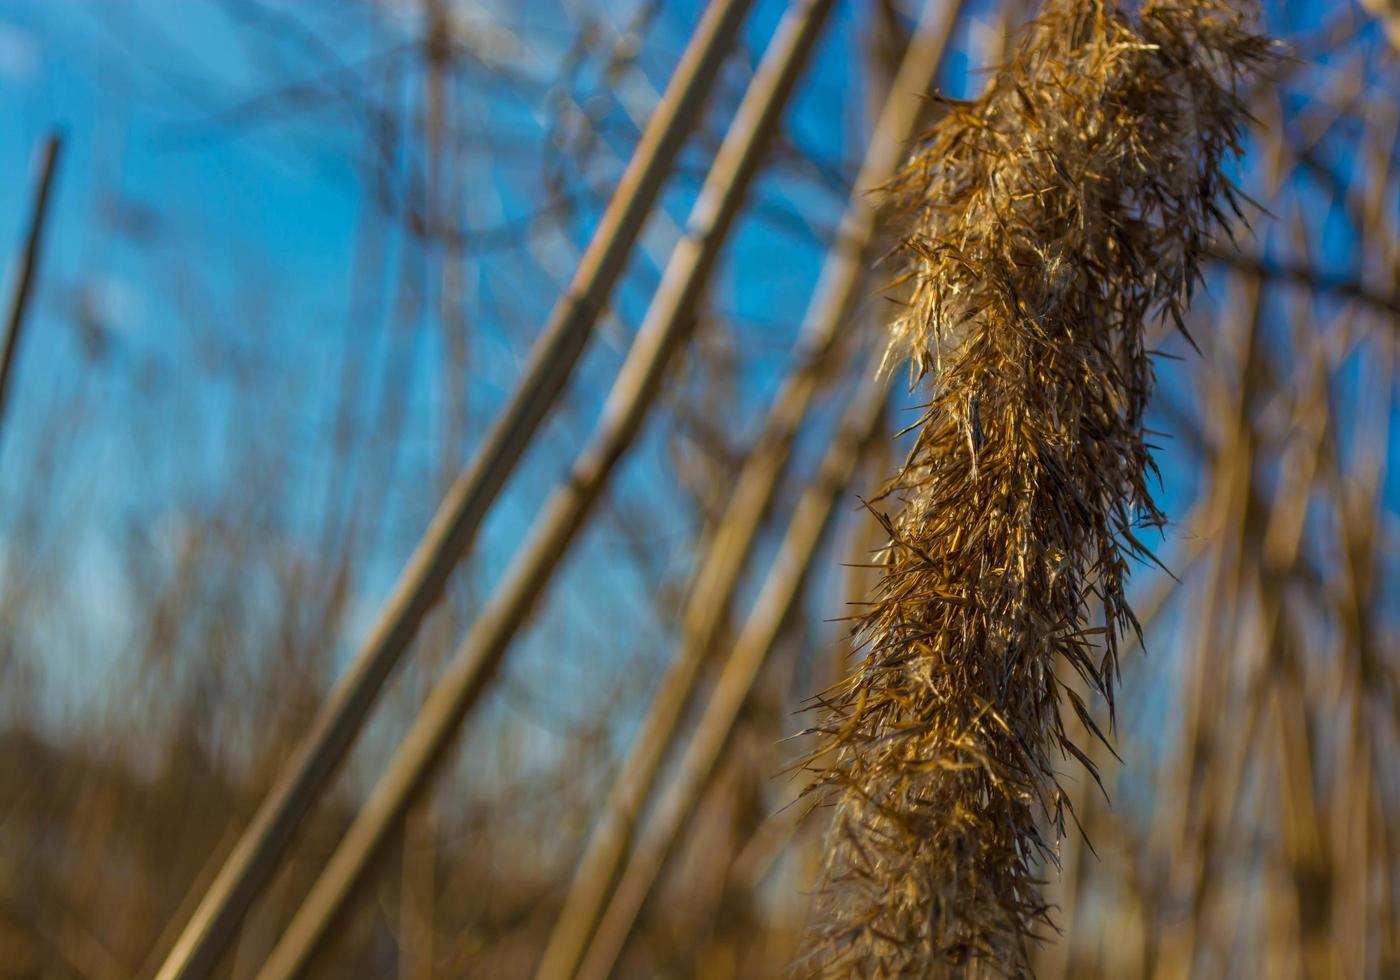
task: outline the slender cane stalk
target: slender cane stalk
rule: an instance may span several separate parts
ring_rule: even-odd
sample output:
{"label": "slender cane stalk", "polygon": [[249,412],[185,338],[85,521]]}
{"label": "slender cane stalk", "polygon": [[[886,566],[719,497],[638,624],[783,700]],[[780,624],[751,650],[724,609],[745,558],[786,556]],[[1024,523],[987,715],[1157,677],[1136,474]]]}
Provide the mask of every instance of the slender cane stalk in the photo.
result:
{"label": "slender cane stalk", "polygon": [[453,484],[354,660],[335,687],[307,735],[184,928],[157,975],[157,980],[197,980],[209,975],[250,906],[275,869],[292,836],[362,726],[382,686],[441,593],[452,570],[474,538],[481,522],[536,430],[563,391],[680,148],[713,85],[717,70],[752,0],[712,0],[686,50],[570,283],[537,341],[515,395],[494,424],[478,454]]}
{"label": "slender cane stalk", "polygon": [[537,973],[538,980],[556,980],[572,976],[598,921],[630,844],[633,827],[653,787],[703,663],[726,622],[730,596],[753,547],[787,461],[797,430],[829,365],[842,331],[861,295],[869,246],[877,218],[869,192],[894,178],[905,145],[914,135],[925,93],[933,81],[962,5],[960,0],[927,0],[920,27],[907,51],[874,130],[837,236],[804,319],[795,368],[779,390],[760,436],[743,467],[685,605],[678,650],[650,706],[581,859]]}
{"label": "slender cane stalk", "polygon": [[552,494],[530,536],[495,593],[457,651],[357,817],[259,975],[262,980],[283,980],[300,974],[369,863],[446,750],[450,740],[480,698],[519,628],[523,625],[656,400],[668,362],[696,325],[696,310],[716,260],[796,82],[832,6],[832,0],[794,0],[743,100],[688,220],[689,235],[675,249],[642,326],[606,402],[597,430],[575,463],[568,479]]}
{"label": "slender cane stalk", "polygon": [[624,871],[578,974],[579,980],[605,980],[611,974],[640,913],[674,848],[700,801],[733,734],[737,718],[799,595],[813,558],[832,517],[836,503],[849,484],[863,449],[883,426],[888,392],[883,378],[870,377],[856,393],[818,475],[799,502],[767,579],[721,672],[713,693],[687,745],[676,775],[656,809]]}

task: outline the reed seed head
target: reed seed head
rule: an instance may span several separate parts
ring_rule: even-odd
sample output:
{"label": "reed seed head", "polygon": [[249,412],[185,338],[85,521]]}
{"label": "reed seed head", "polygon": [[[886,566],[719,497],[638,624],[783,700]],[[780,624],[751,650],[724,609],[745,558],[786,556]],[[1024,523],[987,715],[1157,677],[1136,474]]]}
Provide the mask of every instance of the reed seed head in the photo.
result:
{"label": "reed seed head", "polygon": [[1052,923],[1037,877],[1052,866],[1069,805],[1056,777],[1056,762],[1075,758],[1097,779],[1095,766],[1066,725],[1067,708],[1094,737],[1103,738],[1079,695],[1061,682],[1070,668],[1111,706],[1122,637],[1138,627],[1123,593],[1130,562],[1150,557],[1140,535],[1164,521],[1148,490],[1154,466],[1142,424],[1154,377],[1144,340],[1145,326],[1164,315],[1180,328],[1201,257],[1240,200],[1224,169],[1237,152],[1246,115],[1240,84],[1273,56],[1243,5],[1216,0],[1155,0],[1129,13],[1110,0],[1050,0],[979,99],[952,103],[890,190],[898,209],[911,216],[900,288],[908,302],[892,326],[891,358],[907,357],[928,398],[911,452],[890,491],[904,506],[885,522],[890,538],[882,584],[858,628],[869,650],[847,679],[825,694],[813,789],[836,807],[814,957],[820,969],[839,976],[1028,976],[1030,946]]}

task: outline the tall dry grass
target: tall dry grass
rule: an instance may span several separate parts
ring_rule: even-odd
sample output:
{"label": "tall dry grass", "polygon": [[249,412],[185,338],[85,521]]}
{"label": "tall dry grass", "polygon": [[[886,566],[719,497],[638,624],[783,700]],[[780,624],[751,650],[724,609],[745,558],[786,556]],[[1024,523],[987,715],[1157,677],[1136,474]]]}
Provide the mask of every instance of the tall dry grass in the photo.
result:
{"label": "tall dry grass", "polygon": [[1083,701],[1056,673],[1065,664],[1112,707],[1121,642],[1140,629],[1124,595],[1130,564],[1152,559],[1141,535],[1165,523],[1149,488],[1154,468],[1144,422],[1154,371],[1143,337],[1150,321],[1165,316],[1185,331],[1184,312],[1206,251],[1230,212],[1241,215],[1239,196],[1225,173],[1246,119],[1240,86],[1273,55],[1269,43],[1235,6],[1210,0],[1147,2],[1135,16],[1098,0],[1051,0],[981,98],[952,105],[891,189],[912,217],[904,249],[909,302],[892,327],[891,356],[908,356],[928,395],[913,448],[889,492],[903,504],[891,519],[883,580],[859,626],[870,650],[848,679],[826,694],[815,788],[836,806],[816,958],[828,973],[870,976],[1019,976],[1029,973],[1034,940],[1053,926],[1040,881],[1073,814],[1060,784],[1060,759],[1076,759],[1098,779],[1096,767],[1066,724],[1067,715],[1104,739]]}
{"label": "tall dry grass", "polygon": [[[399,121],[387,146],[365,151],[388,185],[386,212],[368,211],[343,335],[345,384],[330,394],[281,365],[278,348],[305,327],[285,303],[322,290],[316,281],[232,297],[246,323],[218,316],[207,268],[153,248],[151,288],[179,295],[191,334],[158,372],[120,330],[81,324],[103,340],[49,398],[25,354],[5,428],[0,567],[0,978],[148,976],[324,695],[335,666],[387,584],[372,571],[403,559],[512,370],[479,340],[496,315],[472,296],[478,280],[517,285],[497,298],[520,352],[537,322],[516,300],[572,271],[551,249],[553,218],[491,224],[491,184],[473,179],[490,155],[511,167],[540,147],[479,141],[488,84],[428,33],[404,55],[442,54],[443,103],[431,113],[402,90],[438,84],[400,59],[351,84],[365,109]],[[1376,22],[1358,5],[1336,5],[1317,23],[1293,20],[1269,6],[1270,25],[1300,56],[1296,75],[1258,87],[1249,105],[1264,124],[1239,183],[1282,221],[1258,221],[1262,241],[1219,242],[1188,323],[1204,354],[1161,363],[1148,426],[1162,430],[1170,525],[1158,553],[1181,581],[1145,567],[1129,583],[1151,656],[1125,655],[1116,693],[1118,766],[1097,739],[1077,743],[1099,765],[1111,802],[1075,762],[1058,768],[1094,851],[1072,832],[1042,893],[1063,933],[1035,953],[1037,980],[1388,979],[1400,963],[1400,822],[1397,818],[1397,505],[1390,463],[1394,394],[1400,64]],[[591,610],[593,564],[577,562],[535,638],[543,652],[511,672],[463,760],[380,866],[308,976],[528,976],[537,967],[585,836],[615,776],[616,760],[670,653],[689,555],[707,546],[719,506],[752,442],[751,379],[769,378],[779,345],[764,317],[792,317],[796,293],[781,289],[760,310],[716,300],[701,327],[721,366],[703,371],[693,348],[682,360],[659,422],[699,419],[659,476],[673,495],[629,479],[588,532],[590,552],[646,575],[625,620]],[[617,977],[775,977],[794,957],[823,829],[785,806],[797,788],[772,776],[790,761],[792,713],[847,645],[831,627],[837,556],[818,551],[809,583],[735,724],[734,737],[628,941]],[[459,576],[346,782],[316,816],[291,865],[250,920],[223,975],[251,977],[328,855],[385,747],[430,685],[450,639],[473,614],[492,565],[478,556],[480,576]],[[162,481],[113,531],[132,631],[115,637],[85,603],[89,502],[67,486],[97,477],[94,497],[120,496],[123,472],[93,450],[95,435],[141,456],[144,474],[188,473],[224,434],[190,389],[228,391],[244,422],[228,435],[239,478],[217,488]],[[558,200],[582,235],[635,136],[608,87],[563,92],[596,129],[562,171]],[[58,728],[37,716],[68,680],[59,651],[75,647],[120,662],[105,708]],[[105,246],[78,264],[60,246],[45,256],[28,344],[64,328],[66,290],[105,268]],[[832,397],[811,412],[759,544],[765,551],[806,483]],[[606,355],[537,451],[552,461],[521,481],[525,496],[590,423]],[[642,55],[658,80],[684,43],[672,5],[644,2],[658,26],[617,48]],[[432,385],[412,353],[433,331],[467,342],[465,367],[442,365],[441,403],[423,405],[408,396]],[[65,162],[56,200],[105,199],[105,181],[86,189],[79,154]],[[849,8],[887,19],[896,52],[913,3],[882,0]],[[308,431],[332,454],[324,487],[295,464]],[[778,193],[753,200],[766,235],[797,224]],[[346,6],[307,5],[297,11],[330,42]],[[783,189],[812,172],[791,143],[780,141]],[[806,237],[831,233],[819,203],[801,200]],[[225,350],[236,333],[247,359],[200,360],[199,349]],[[486,240],[461,236],[463,206],[489,226]],[[757,583],[751,568],[728,601],[742,614]],[[1106,706],[1082,680],[1076,690],[1105,731]],[[662,251],[673,231],[661,215],[645,246]],[[14,256],[25,216],[15,214],[0,249]],[[170,204],[164,226],[207,227]],[[443,445],[425,460],[416,434],[441,432]],[[317,74],[310,52],[288,57],[297,74]],[[307,497],[326,498],[325,520],[305,514]],[[877,283],[859,315],[876,324]],[[1000,4],[1013,23],[1033,3]],[[427,131],[442,125],[439,165]],[[149,374],[184,380],[146,389]],[[315,533],[288,538],[300,519]]]}

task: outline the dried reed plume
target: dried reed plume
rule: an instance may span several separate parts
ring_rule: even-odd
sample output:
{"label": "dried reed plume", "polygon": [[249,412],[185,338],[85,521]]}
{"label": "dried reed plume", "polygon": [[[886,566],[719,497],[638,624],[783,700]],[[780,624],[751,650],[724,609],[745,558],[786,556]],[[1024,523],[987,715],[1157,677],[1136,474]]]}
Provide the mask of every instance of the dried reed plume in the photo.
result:
{"label": "dried reed plume", "polygon": [[[1137,624],[1123,594],[1130,559],[1151,558],[1137,535],[1164,522],[1146,485],[1153,466],[1142,423],[1154,376],[1143,336],[1147,322],[1168,315],[1179,327],[1203,252],[1240,196],[1221,169],[1238,150],[1245,112],[1238,90],[1245,77],[1273,55],[1247,15],[1225,0],[1147,2],[1133,18],[1107,0],[1050,0],[979,100],[951,103],[892,189],[895,202],[917,218],[904,246],[909,303],[893,326],[892,353],[910,356],[915,379],[927,379],[929,397],[912,451],[890,491],[906,502],[892,521],[883,581],[859,628],[870,649],[851,676],[826,694],[814,789],[837,806],[814,959],[826,973],[872,976],[1028,976],[1030,944],[1050,921],[1036,875],[1054,855],[1068,805],[1055,774],[1055,755],[1095,768],[1066,728],[1061,693],[1087,730],[1102,739],[1082,700],[1056,676],[1067,665],[1111,705],[1121,637]],[[1103,626],[1089,628],[1101,605]]]}

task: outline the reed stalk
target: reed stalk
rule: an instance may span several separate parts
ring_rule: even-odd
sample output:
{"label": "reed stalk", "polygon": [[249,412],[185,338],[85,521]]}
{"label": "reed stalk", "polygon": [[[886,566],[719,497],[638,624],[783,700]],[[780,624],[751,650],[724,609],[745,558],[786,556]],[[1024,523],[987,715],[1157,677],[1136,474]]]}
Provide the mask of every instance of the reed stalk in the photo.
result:
{"label": "reed stalk", "polygon": [[850,484],[863,451],[884,428],[888,390],[884,378],[869,377],[853,396],[817,475],[799,501],[762,588],[724,664],[677,767],[677,772],[650,816],[627,863],[578,970],[578,980],[604,980],[612,974],[641,913],[679,840],[692,818],[732,740],[742,710],[799,597],[818,548],[831,523],[838,502]]}
{"label": "reed stalk", "polygon": [[855,180],[843,219],[803,320],[793,371],[783,380],[753,448],[745,460],[710,545],[702,558],[683,611],[678,647],[624,761],[582,855],[537,972],[537,980],[557,980],[573,976],[607,904],[632,840],[633,830],[654,787],[705,662],[728,621],[732,595],[753,550],[803,422],[823,380],[831,374],[844,332],[867,283],[867,263],[876,226],[876,207],[870,191],[887,183],[897,172],[904,147],[916,134],[924,93],[931,87],[963,5],[961,0],[926,0],[921,22],[906,51],[870,137],[866,157]]}
{"label": "reed stalk", "polygon": [[563,392],[679,152],[712,89],[716,74],[753,0],[714,0],[705,12],[606,209],[570,283],[533,346],[521,380],[470,463],[456,478],[348,669],[344,672],[284,771],[184,927],[158,973],[157,980],[198,980],[209,975],[291,842],[296,831],[362,727],[382,687],[442,593],[449,575],[475,538],[480,525],[537,430]]}
{"label": "reed stalk", "polygon": [[597,429],[574,462],[567,479],[554,490],[500,584],[454,654],[359,813],[259,973],[260,980],[287,980],[301,974],[388,834],[400,821],[494,676],[518,630],[524,625],[659,397],[664,373],[697,324],[696,312],[722,249],[834,0],[793,0],[744,96],[688,219],[688,235],[677,244],[627,357],[607,397]]}

